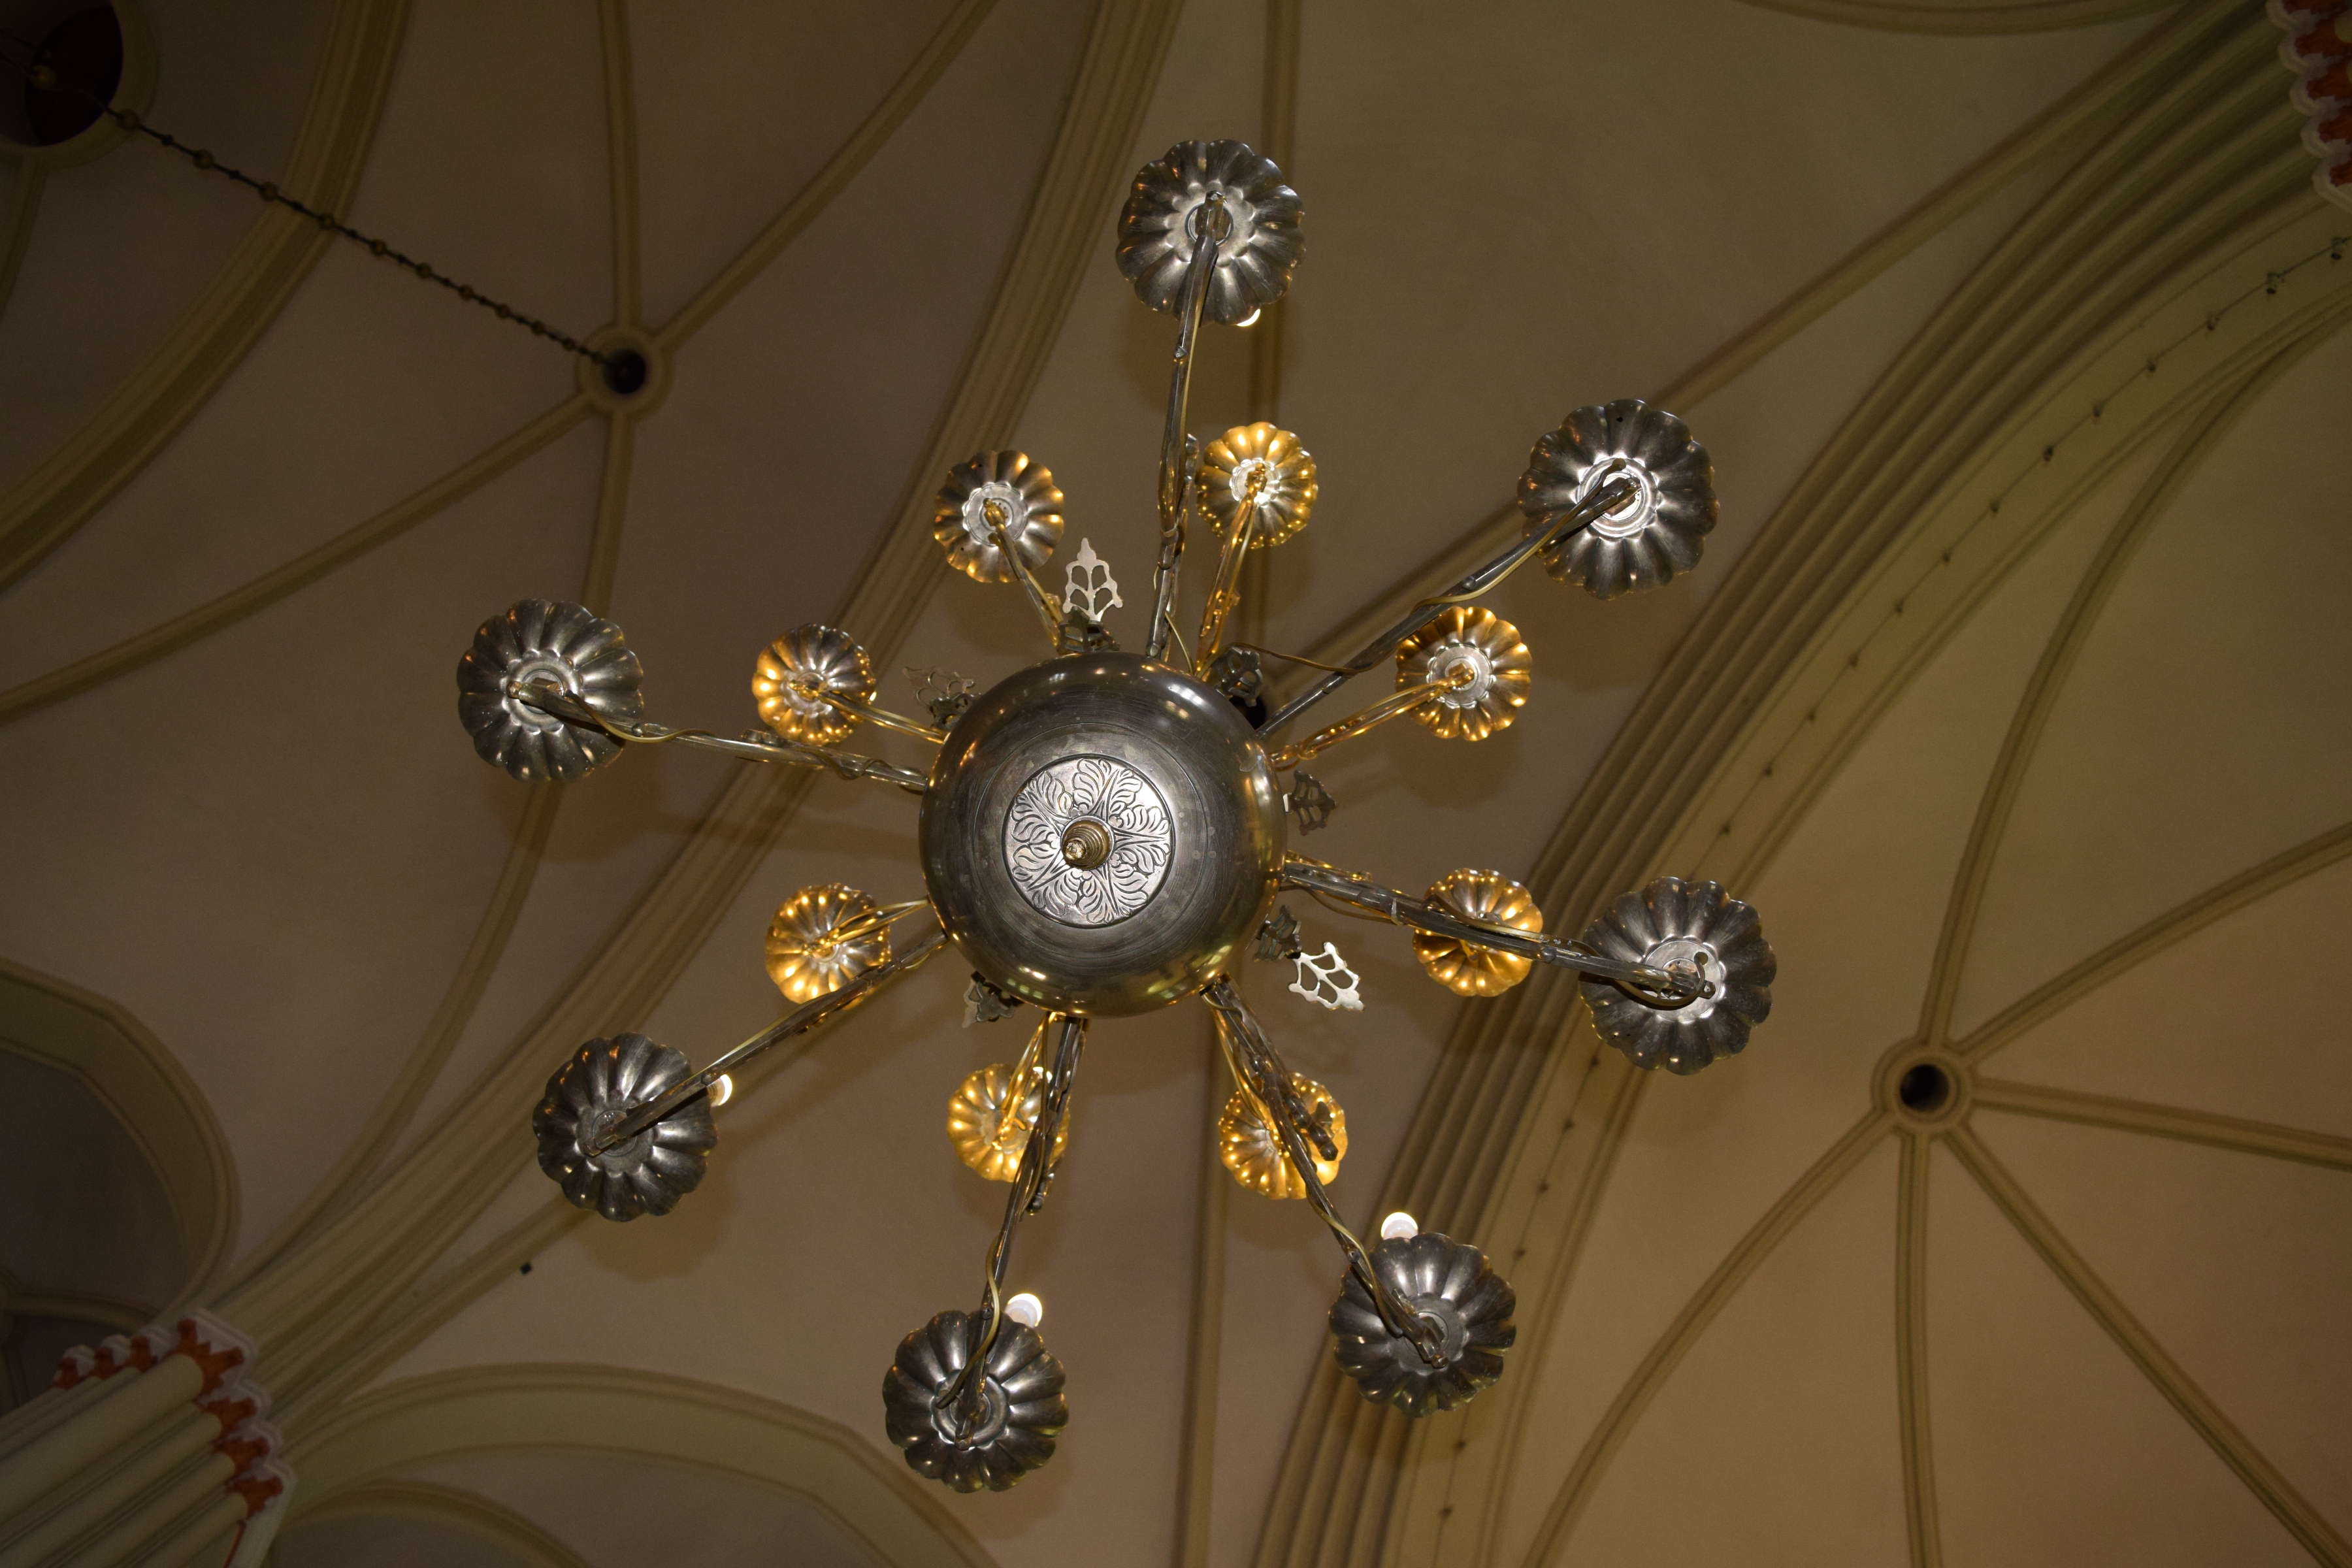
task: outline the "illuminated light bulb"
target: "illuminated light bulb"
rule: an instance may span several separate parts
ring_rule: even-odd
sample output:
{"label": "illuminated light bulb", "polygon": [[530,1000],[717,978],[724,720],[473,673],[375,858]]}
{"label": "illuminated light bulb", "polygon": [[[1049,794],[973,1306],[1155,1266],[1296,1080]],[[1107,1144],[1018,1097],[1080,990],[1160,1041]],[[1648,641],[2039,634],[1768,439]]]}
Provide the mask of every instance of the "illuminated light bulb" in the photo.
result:
{"label": "illuminated light bulb", "polygon": [[734,1087],[730,1076],[722,1074],[710,1085],[708,1093],[709,1104],[713,1110],[725,1105],[731,1098]]}
{"label": "illuminated light bulb", "polygon": [[1234,323],[1236,327],[1246,328],[1255,324],[1259,320],[1262,314],[1262,307],[1251,311],[1248,316]]}
{"label": "illuminated light bulb", "polygon": [[1034,1330],[1042,1321],[1043,1307],[1040,1298],[1030,1292],[1021,1292],[1013,1296],[1005,1303],[1004,1311],[1006,1317]]}
{"label": "illuminated light bulb", "polygon": [[1417,1235],[1420,1227],[1412,1216],[1402,1211],[1394,1211],[1384,1217],[1379,1232],[1383,1239],[1408,1239]]}

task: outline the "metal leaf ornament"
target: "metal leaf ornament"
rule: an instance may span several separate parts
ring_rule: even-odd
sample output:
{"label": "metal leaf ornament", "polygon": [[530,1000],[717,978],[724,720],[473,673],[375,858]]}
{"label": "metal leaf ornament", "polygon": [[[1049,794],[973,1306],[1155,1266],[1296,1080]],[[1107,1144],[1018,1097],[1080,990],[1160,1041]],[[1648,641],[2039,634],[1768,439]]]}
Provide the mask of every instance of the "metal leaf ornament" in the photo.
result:
{"label": "metal leaf ornament", "polygon": [[623,743],[601,730],[566,721],[510,694],[514,687],[550,682],[597,714],[617,723],[633,724],[642,716],[642,665],[616,626],[576,604],[526,598],[482,625],[457,669],[459,715],[480,757],[522,782],[575,782],[617,756]]}
{"label": "metal leaf ornament", "polygon": [[[1304,1198],[1307,1190],[1255,1097],[1237,1088],[1226,1101],[1218,1124],[1220,1158],[1234,1178],[1245,1188],[1273,1199]],[[1308,1116],[1329,1133],[1338,1157],[1326,1160],[1318,1152],[1314,1161],[1316,1179],[1327,1185],[1336,1180],[1348,1146],[1345,1111],[1326,1086],[1292,1072],[1288,1080],[1291,1091],[1306,1108]]]}
{"label": "metal leaf ornament", "polygon": [[1669,876],[1620,898],[1585,931],[1580,944],[1606,957],[1662,969],[1685,968],[1716,986],[1716,994],[1676,1007],[1657,1005],[1612,983],[1585,979],[1579,984],[1602,1037],[1639,1067],[1690,1074],[1744,1048],[1752,1026],[1769,1016],[1778,963],[1753,909],[1711,881],[1691,882]]}
{"label": "metal leaf ornament", "polygon": [[980,1386],[983,1414],[968,1430],[954,1412],[934,1409],[933,1397],[954,1380],[968,1358],[973,1319],[950,1310],[904,1339],[883,1382],[887,1431],[915,1471],[964,1492],[1006,1489],[1054,1457],[1055,1437],[1068,1422],[1064,1371],[1033,1328],[1005,1320],[984,1359]]}
{"label": "metal leaf ornament", "polygon": [[1411,715],[1442,737],[1479,741],[1511,725],[1532,686],[1532,656],[1515,626],[1482,607],[1456,606],[1444,610],[1401,647],[1396,657],[1399,691],[1466,671],[1469,681],[1415,707]]}
{"label": "metal leaf ornament", "polygon": [[845,632],[821,624],[809,624],[789,630],[760,655],[751,689],[761,721],[782,737],[815,745],[829,745],[849,734],[860,721],[859,716],[826,700],[835,695],[861,705],[871,700],[877,684],[866,651]]}
{"label": "metal leaf ornament", "polygon": [[584,1143],[688,1078],[693,1070],[684,1054],[632,1033],[589,1041],[551,1078],[531,1119],[541,1169],[561,1185],[567,1199],[577,1206],[595,1209],[606,1219],[625,1222],[644,1214],[664,1215],[702,1181],[716,1135],[707,1095],[688,1100],[649,1127],[599,1155],[585,1154]]}
{"label": "metal leaf ornament", "polygon": [[790,1001],[804,1005],[829,994],[892,956],[888,928],[878,921],[875,901],[860,889],[832,883],[803,889],[784,902],[774,914],[765,942],[765,962],[770,977]]}
{"label": "metal leaf ornament", "polygon": [[1197,488],[1202,508],[1222,529],[1228,529],[1244,510],[1252,514],[1250,547],[1269,548],[1289,540],[1307,525],[1319,492],[1314,460],[1293,434],[1263,421],[1228,430],[1203,447]]}
{"label": "metal leaf ornament", "polygon": [[1504,1355],[1516,1341],[1516,1294],[1478,1248],[1426,1230],[1411,1237],[1383,1239],[1370,1251],[1372,1268],[1382,1282],[1419,1315],[1440,1329],[1439,1364],[1432,1365],[1409,1339],[1390,1332],[1370,1294],[1350,1272],[1328,1316],[1339,1363],[1369,1401],[1393,1405],[1412,1416],[1457,1408],[1500,1378]]}
{"label": "metal leaf ornament", "polygon": [[[1526,979],[1534,963],[1528,957],[1433,934],[1416,932],[1412,939],[1416,957],[1433,980],[1467,997],[1497,995]],[[1544,917],[1527,888],[1496,871],[1465,869],[1451,872],[1429,888],[1425,900],[1465,919],[1531,934],[1541,932]]]}
{"label": "metal leaf ornament", "polygon": [[1549,530],[1561,514],[1621,478],[1635,485],[1634,496],[1552,546],[1545,554],[1546,569],[1557,579],[1580,584],[1603,600],[1625,591],[1657,587],[1696,566],[1718,514],[1708,455],[1678,417],[1633,398],[1573,410],[1559,428],[1538,440],[1520,482],[1518,498],[1530,538]]}
{"label": "metal leaf ornament", "polygon": [[1200,238],[1197,214],[1212,193],[1219,196],[1231,226],[1221,241],[1202,313],[1221,324],[1236,324],[1285,294],[1304,248],[1299,228],[1304,205],[1273,163],[1239,141],[1182,142],[1139,173],[1118,225],[1118,265],[1146,305],[1171,314],[1180,307],[1185,273]]}
{"label": "metal leaf ornament", "polygon": [[936,499],[933,535],[945,550],[950,565],[981,583],[1012,583],[1015,571],[996,541],[999,527],[1025,566],[1034,571],[1049,561],[1064,531],[1064,494],[1054,483],[1050,470],[1018,451],[982,451],[952,469]]}

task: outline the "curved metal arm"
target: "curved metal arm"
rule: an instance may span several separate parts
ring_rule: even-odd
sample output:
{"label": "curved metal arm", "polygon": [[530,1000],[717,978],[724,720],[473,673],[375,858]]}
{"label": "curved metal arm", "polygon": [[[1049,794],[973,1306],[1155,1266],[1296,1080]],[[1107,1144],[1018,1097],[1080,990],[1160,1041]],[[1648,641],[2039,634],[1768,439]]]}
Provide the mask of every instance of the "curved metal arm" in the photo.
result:
{"label": "curved metal arm", "polygon": [[1058,1164],[1053,1151],[1065,1120],[1088,1023],[1084,1016],[1062,1016],[1062,1033],[1041,1094],[1038,1118],[1031,1127],[997,1236],[990,1249],[984,1278],[985,1293],[981,1312],[975,1317],[965,1361],[958,1374],[933,1395],[933,1410],[950,1411],[970,1430],[985,1419],[982,1369],[1000,1332],[1003,1320],[1002,1288],[1009,1264],[1013,1239],[1020,1221],[1040,1210]]}
{"label": "curved metal arm", "polygon": [[894,958],[862,973],[841,987],[805,1005],[726,1053],[657,1098],[647,1102],[584,1144],[582,1152],[593,1158],[636,1135],[710,1087],[719,1078],[785,1039],[810,1029],[864,1000],[877,990],[917,968],[940,950],[945,940],[944,931],[935,927],[914,940]]}
{"label": "curved metal arm", "polygon": [[1400,690],[1366,709],[1301,741],[1271,752],[1268,764],[1277,773],[1290,770],[1343,741],[1355,737],[1401,714],[1414,710],[1452,690],[1459,689],[1477,679],[1475,670],[1464,664],[1446,676]]}
{"label": "curved metal arm", "polygon": [[1414,930],[1580,972],[1622,985],[1653,1006],[1677,1008],[1716,994],[1716,986],[1691,969],[1664,969],[1611,960],[1578,943],[1479,921],[1359,876],[1295,855],[1286,857],[1280,873],[1280,886],[1339,900]]}
{"label": "curved metal arm", "polygon": [[1172,361],[1157,497],[1160,524],[1160,550],[1154,570],[1154,607],[1145,652],[1149,658],[1161,658],[1171,632],[1180,560],[1184,545],[1183,513],[1198,447],[1184,432],[1193,361],[1205,300],[1223,239],[1231,233],[1232,216],[1224,210],[1222,195],[1213,192],[1186,219],[1193,226],[1194,246],[1179,303],[1180,329]]}
{"label": "curved metal arm", "polygon": [[1429,622],[1433,611],[1478,597],[1497,585],[1533,555],[1557,545],[1565,536],[1635,497],[1639,489],[1630,481],[1621,480],[1604,487],[1555,521],[1552,526],[1524,539],[1465,575],[1450,587],[1418,603],[1339,669],[1325,675],[1270,714],[1256,729],[1260,737],[1269,735],[1349,679],[1381,662]]}
{"label": "curved metal arm", "polygon": [[550,682],[511,682],[506,689],[507,695],[567,722],[594,729],[625,742],[644,744],[675,742],[752,761],[775,762],[833,771],[846,778],[865,778],[887,783],[917,795],[928,792],[927,775],[869,757],[793,741],[764,731],[750,732],[738,739],[722,738],[706,731],[671,728],[649,723],[628,724],[607,719]]}
{"label": "curved metal arm", "polygon": [[1326,1158],[1337,1158],[1337,1144],[1323,1128],[1309,1121],[1302,1129],[1303,1110],[1289,1085],[1289,1074],[1254,1015],[1227,978],[1221,975],[1200,994],[1217,1015],[1220,1038],[1237,1080],[1256,1101],[1280,1141],[1294,1174],[1301,1180],[1309,1202],[1340,1246],[1354,1277],[1371,1297],[1389,1332],[1413,1343],[1424,1363],[1443,1366],[1441,1330],[1391,1291],[1372,1267],[1366,1247],[1340,1218],[1315,1170],[1314,1153],[1307,1146],[1309,1134]]}

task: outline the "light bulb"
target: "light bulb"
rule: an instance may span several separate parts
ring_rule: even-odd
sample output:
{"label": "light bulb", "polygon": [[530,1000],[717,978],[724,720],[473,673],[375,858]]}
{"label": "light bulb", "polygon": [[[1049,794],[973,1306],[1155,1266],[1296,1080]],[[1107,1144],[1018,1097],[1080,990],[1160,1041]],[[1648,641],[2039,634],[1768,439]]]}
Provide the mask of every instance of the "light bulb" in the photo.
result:
{"label": "light bulb", "polygon": [[1402,1211],[1395,1211],[1388,1215],[1381,1222],[1380,1233],[1383,1239],[1408,1239],[1418,1234],[1419,1226],[1412,1215]]}
{"label": "light bulb", "polygon": [[1029,1291],[1014,1294],[1004,1305],[1005,1317],[1028,1327],[1034,1329],[1042,1320],[1043,1309],[1041,1299]]}
{"label": "light bulb", "polygon": [[1262,308],[1252,310],[1249,315],[1235,323],[1236,327],[1246,328],[1255,324],[1259,320],[1262,313]]}
{"label": "light bulb", "polygon": [[708,1092],[709,1104],[713,1110],[724,1105],[731,1099],[733,1086],[730,1076],[722,1074],[709,1086]]}

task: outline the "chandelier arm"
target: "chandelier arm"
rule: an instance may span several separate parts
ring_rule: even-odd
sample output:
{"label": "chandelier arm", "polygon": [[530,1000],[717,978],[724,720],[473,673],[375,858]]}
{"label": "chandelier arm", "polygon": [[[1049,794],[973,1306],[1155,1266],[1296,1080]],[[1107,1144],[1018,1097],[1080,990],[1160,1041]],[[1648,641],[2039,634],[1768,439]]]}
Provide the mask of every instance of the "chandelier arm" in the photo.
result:
{"label": "chandelier arm", "polygon": [[983,514],[989,522],[995,543],[1043,622],[1050,641],[1058,650],[1064,617],[1014,547],[1006,529],[1003,503],[990,500],[983,502]]}
{"label": "chandelier arm", "polygon": [[946,933],[936,926],[909,942],[896,957],[860,974],[839,988],[807,1004],[730,1050],[661,1095],[631,1111],[626,1117],[583,1144],[583,1152],[591,1157],[601,1154],[645,1131],[709,1088],[721,1077],[788,1037],[803,1033],[860,1002],[878,989],[919,967],[943,946]]}
{"label": "chandelier arm", "polygon": [[1192,363],[1207,295],[1223,240],[1231,232],[1232,221],[1220,194],[1212,192],[1186,221],[1195,226],[1193,253],[1189,262],[1179,306],[1180,329],[1172,360],[1157,496],[1160,524],[1160,548],[1154,572],[1154,609],[1146,653],[1156,659],[1163,655],[1172,621],[1184,536],[1183,516],[1198,451],[1197,443],[1185,431]]}
{"label": "chandelier arm", "polygon": [[1403,689],[1305,739],[1271,753],[1268,763],[1277,772],[1288,770],[1334,746],[1454,690],[1471,684],[1477,679],[1476,670],[1460,665],[1444,677]]}
{"label": "chandelier arm", "polygon": [[869,757],[755,731],[734,740],[697,729],[672,729],[653,723],[628,723],[604,717],[550,682],[509,682],[505,694],[567,722],[592,728],[626,743],[647,744],[673,742],[756,762],[779,762],[835,772],[845,778],[863,778],[890,784],[914,795],[926,794],[929,782],[925,774]]}
{"label": "chandelier arm", "polygon": [[952,1412],[967,1429],[976,1428],[985,1417],[984,1365],[1000,1332],[1003,1321],[1002,1288],[1008,1268],[1013,1237],[1022,1219],[1039,1211],[1057,1164],[1053,1150],[1065,1120],[1088,1022],[1081,1016],[1063,1015],[1061,1034],[1043,1091],[1037,1118],[1030,1130],[997,1236],[990,1247],[983,1280],[985,1294],[982,1309],[972,1321],[963,1367],[931,1398],[934,1410]]}
{"label": "chandelier arm", "polygon": [[1273,712],[1256,729],[1261,736],[1268,735],[1345,682],[1392,656],[1398,648],[1426,624],[1433,611],[1473,600],[1492,590],[1535,555],[1557,546],[1565,537],[1638,496],[1638,489],[1631,480],[1619,480],[1604,487],[1570,510],[1558,515],[1551,526],[1527,537],[1465,575],[1445,590],[1422,599],[1339,669],[1326,674]]}
{"label": "chandelier arm", "polygon": [[1197,647],[1191,665],[1196,679],[1208,679],[1211,667],[1223,645],[1223,637],[1229,617],[1240,603],[1239,582],[1241,567],[1247,552],[1257,510],[1254,504],[1242,507],[1221,536],[1219,560],[1204,605]]}
{"label": "chandelier arm", "polygon": [[939,744],[946,739],[944,731],[841,692],[818,689],[800,688],[806,693],[845,713],[884,728]]}
{"label": "chandelier arm", "polygon": [[1326,1157],[1336,1157],[1337,1148],[1328,1132],[1310,1119],[1290,1086],[1291,1076],[1253,1014],[1227,977],[1221,975],[1201,993],[1218,1016],[1221,1036],[1230,1031],[1229,1065],[1237,1052],[1244,1088],[1263,1110],[1312,1206],[1341,1247],[1351,1274],[1371,1297],[1389,1332],[1412,1342],[1428,1364],[1441,1365],[1442,1331],[1394,1292],[1373,1268],[1367,1249],[1340,1217],[1315,1171],[1315,1156],[1305,1124]]}
{"label": "chandelier arm", "polygon": [[1307,891],[1319,900],[1334,899],[1413,930],[1572,970],[1621,985],[1649,1005],[1674,1010],[1717,994],[1717,987],[1693,969],[1683,966],[1666,969],[1610,959],[1578,943],[1470,919],[1439,905],[1297,855],[1289,855],[1280,871],[1279,886]]}

